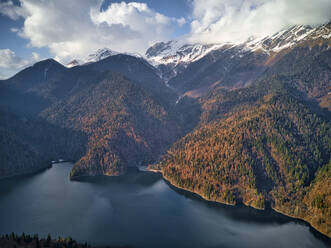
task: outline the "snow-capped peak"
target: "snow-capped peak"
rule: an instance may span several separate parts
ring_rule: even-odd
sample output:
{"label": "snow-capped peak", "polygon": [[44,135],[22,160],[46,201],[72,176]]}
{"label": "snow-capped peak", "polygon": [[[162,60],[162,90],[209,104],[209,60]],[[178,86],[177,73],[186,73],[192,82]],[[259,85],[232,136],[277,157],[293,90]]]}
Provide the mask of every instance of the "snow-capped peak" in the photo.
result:
{"label": "snow-capped peak", "polygon": [[285,49],[293,47],[303,42],[310,40],[315,40],[320,38],[323,39],[329,39],[331,36],[331,31],[330,24],[325,24],[314,28],[310,26],[306,25],[296,25],[291,27],[287,29],[282,30],[270,36],[265,37],[261,38],[250,39],[245,42],[246,48],[253,51],[261,50],[267,53],[274,52],[279,52]]}
{"label": "snow-capped peak", "polygon": [[114,51],[108,48],[101,48],[103,49],[98,49],[96,52],[91,54],[85,59],[86,63],[92,62],[96,62],[104,59],[108,57],[113,56],[119,54],[119,52]]}
{"label": "snow-capped peak", "polygon": [[76,59],[73,60],[66,65],[69,69],[70,68],[81,65],[82,63],[82,62]]}
{"label": "snow-capped peak", "polygon": [[111,56],[114,56],[119,54],[123,54],[143,59],[143,56],[137,53],[122,53],[115,51],[112,50],[108,48],[101,48],[103,49],[99,49],[95,52],[82,59],[75,59],[66,65],[69,68],[76,66],[87,64],[100,61],[107,58]]}
{"label": "snow-capped peak", "polygon": [[173,41],[163,42],[157,43],[151,47],[146,51],[146,56],[149,62],[155,66],[162,64],[171,64],[175,65],[181,63],[188,63],[193,62],[203,57],[208,53],[212,51],[220,48],[226,44],[185,44],[184,42],[176,40],[171,40]]}
{"label": "snow-capped peak", "polygon": [[139,58],[143,58],[143,56],[138,53],[134,53],[126,52],[121,53],[110,49],[108,48],[101,48],[103,49],[98,49],[95,53],[91,54],[85,59],[86,63],[96,62],[107,58],[111,56],[116,56],[114,55],[122,54],[131,56]]}
{"label": "snow-capped peak", "polygon": [[250,37],[244,42],[240,44],[223,43],[219,44],[187,44],[182,41],[174,40],[166,42],[160,42],[155,44],[146,51],[146,58],[153,66],[166,65],[170,65],[171,67],[175,67],[180,64],[184,65],[198,60],[214,50],[227,49],[230,47],[237,48],[236,50],[239,54],[243,51],[257,51],[259,50],[266,53],[279,52],[284,49],[290,48],[308,40],[315,40],[320,38],[325,39],[329,39],[331,36],[331,30],[330,23],[313,28],[312,26],[296,25],[278,32],[272,35],[265,37]]}

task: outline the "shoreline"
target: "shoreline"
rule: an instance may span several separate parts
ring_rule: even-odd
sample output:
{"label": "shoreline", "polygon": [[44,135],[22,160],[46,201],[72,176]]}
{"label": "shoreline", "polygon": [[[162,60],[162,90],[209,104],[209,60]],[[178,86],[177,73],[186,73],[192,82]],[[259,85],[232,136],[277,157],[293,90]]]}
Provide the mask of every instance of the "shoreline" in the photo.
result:
{"label": "shoreline", "polygon": [[16,173],[5,176],[0,176],[0,180],[10,179],[16,177],[31,175],[39,173],[51,168],[52,168],[53,165],[51,164],[45,167],[39,168],[35,170],[33,170],[21,173]]}
{"label": "shoreline", "polygon": [[[140,170],[138,172],[159,174],[166,183],[170,186],[180,191],[186,192],[192,194],[196,197],[200,198],[201,200],[206,201],[212,203],[221,204],[227,206],[235,207],[239,205],[238,203],[234,204],[229,203],[216,200],[209,199],[203,195],[195,191],[188,189],[182,187],[175,184],[163,175],[162,171],[157,169],[152,169],[146,168],[146,170]],[[270,209],[280,214],[295,220],[303,221],[307,226],[323,237],[326,241],[331,242],[331,237],[325,233],[321,231],[315,226],[307,220],[301,217],[292,215],[285,212],[275,207],[270,205]],[[0,177],[0,180],[10,179],[10,178],[23,176],[36,174],[44,171],[51,168],[56,164],[54,163],[40,169],[28,172],[11,175],[4,177]],[[69,177],[69,181],[79,181],[80,179],[98,177],[113,177],[126,176],[124,175],[81,175],[79,176]],[[241,202],[244,206],[255,209],[261,211],[266,211],[266,208],[260,208],[250,205],[245,202]]]}
{"label": "shoreline", "polygon": [[[147,167],[147,171],[148,171],[161,174],[162,178],[169,184],[177,189],[185,191],[193,194],[208,202],[221,204],[234,207],[238,205],[239,204],[233,204],[222,202],[220,201],[207,199],[206,197],[194,191],[178,186],[174,184],[168,179],[164,176],[161,170],[149,169]],[[305,219],[298,216],[295,216],[284,212],[270,205],[270,209],[278,213],[290,218],[304,222],[307,226],[311,228],[315,231],[320,235],[330,242],[331,240],[331,236],[329,236],[325,233],[321,231],[311,223]],[[243,205],[254,209],[262,211],[266,211],[266,208],[258,208],[251,205],[249,205],[244,202],[242,202]]]}
{"label": "shoreline", "polygon": [[[182,190],[186,192],[188,192],[197,196],[206,201],[214,203],[217,203],[229,206],[236,206],[236,204],[234,204],[223,202],[220,201],[207,199],[206,197],[194,191],[187,189],[184,188],[180,186],[173,184],[168,178],[164,177],[163,173],[161,172],[156,172],[159,173],[162,175],[162,179],[163,179],[169,184],[173,187],[178,188],[176,189]],[[245,204],[244,204],[245,206],[250,207]]]}
{"label": "shoreline", "polygon": [[331,241],[331,236],[329,236],[325,233],[321,231],[311,223],[305,219],[301,217],[292,215],[284,212],[281,210],[274,207],[271,207],[272,210],[278,213],[288,217],[294,219],[305,222],[307,225],[315,231],[317,232],[324,237],[328,238],[327,239]]}

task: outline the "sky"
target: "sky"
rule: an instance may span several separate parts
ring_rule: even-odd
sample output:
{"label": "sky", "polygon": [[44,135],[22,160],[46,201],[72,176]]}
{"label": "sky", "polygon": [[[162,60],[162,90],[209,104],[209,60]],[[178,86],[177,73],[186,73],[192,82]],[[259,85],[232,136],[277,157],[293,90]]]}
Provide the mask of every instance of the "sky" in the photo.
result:
{"label": "sky", "polygon": [[52,57],[64,65],[74,59],[83,59],[98,49],[106,47],[119,52],[134,52],[144,55],[146,49],[157,42],[177,39],[189,43],[219,43],[226,42],[239,43],[244,41],[251,36],[260,37],[273,34],[280,30],[297,24],[314,25],[325,23],[331,20],[331,0],[325,0],[163,0],[139,0],[133,1],[111,0],[0,0],[0,79],[8,78],[23,68],[43,59]]}

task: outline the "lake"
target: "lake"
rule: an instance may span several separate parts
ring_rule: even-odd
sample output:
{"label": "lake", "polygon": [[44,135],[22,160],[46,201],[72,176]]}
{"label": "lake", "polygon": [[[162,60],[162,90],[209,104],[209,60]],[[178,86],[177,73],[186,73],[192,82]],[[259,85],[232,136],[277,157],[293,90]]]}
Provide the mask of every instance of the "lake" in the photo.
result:
{"label": "lake", "polygon": [[98,246],[107,245],[117,245],[135,247],[208,247],[212,248],[241,247],[267,247],[272,248],[289,247],[293,248],[314,247],[331,247],[330,239],[318,233],[303,222],[279,214],[271,210],[262,211],[243,206],[233,207],[205,201],[194,195],[180,190],[176,190],[165,182],[160,175],[149,172],[141,172],[119,177],[103,177],[85,178],[78,181],[70,181],[68,177],[73,164],[63,163],[37,174],[12,178],[0,181],[0,233],[37,233],[41,236],[46,236],[49,232],[53,237],[64,236],[70,236],[76,240]]}

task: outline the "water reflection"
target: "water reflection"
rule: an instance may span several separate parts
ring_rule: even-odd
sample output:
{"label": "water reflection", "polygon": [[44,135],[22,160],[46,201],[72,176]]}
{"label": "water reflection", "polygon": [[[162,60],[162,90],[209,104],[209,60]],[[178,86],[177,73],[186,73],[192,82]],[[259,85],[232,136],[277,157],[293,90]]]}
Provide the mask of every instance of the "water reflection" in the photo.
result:
{"label": "water reflection", "polygon": [[104,177],[86,178],[72,182],[67,179],[72,165],[65,163],[56,166],[39,174],[0,181],[0,233],[18,232],[38,233],[44,236],[50,233],[54,236],[71,236],[81,241],[87,241],[92,244],[99,245],[128,245],[132,247],[275,247],[326,247],[330,246],[330,241],[310,229],[304,222],[291,219],[272,211],[261,211],[242,206],[234,207],[204,201],[195,195],[170,187],[159,175],[151,173],[137,173],[122,177]]}

